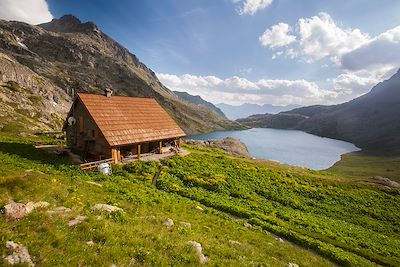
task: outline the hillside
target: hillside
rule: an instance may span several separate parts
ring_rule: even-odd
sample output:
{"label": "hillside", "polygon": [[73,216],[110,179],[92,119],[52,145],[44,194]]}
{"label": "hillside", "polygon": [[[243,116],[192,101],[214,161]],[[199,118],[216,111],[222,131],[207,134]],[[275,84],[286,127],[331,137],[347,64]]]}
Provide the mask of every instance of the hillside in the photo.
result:
{"label": "hillside", "polygon": [[215,105],[219,108],[224,112],[229,119],[235,120],[241,118],[245,118],[251,115],[258,114],[265,114],[263,113],[275,114],[280,112],[287,111],[300,107],[300,105],[295,105],[277,106],[269,104],[260,105],[256,104],[245,103],[241,105],[236,106],[223,103]]}
{"label": "hillside", "polygon": [[[70,163],[67,156],[52,154],[33,148],[35,142],[50,142],[36,138],[17,138],[0,134],[0,207],[4,207],[10,200],[39,207],[26,216],[16,220],[7,219],[4,209],[0,217],[0,235],[3,241],[0,247],[1,262],[13,252],[4,246],[7,240],[26,246],[32,261],[36,266],[49,265],[85,266],[89,265],[146,266],[189,266],[198,265],[200,260],[205,260],[212,266],[335,266],[398,266],[400,262],[399,224],[400,220],[399,189],[394,182],[390,187],[369,179],[349,179],[329,173],[296,168],[266,161],[254,161],[225,154],[219,150],[186,147],[192,152],[188,157],[176,156],[165,160],[155,187],[151,185],[153,176],[160,169],[157,162],[137,162],[122,166],[113,166],[113,176],[104,176],[94,172],[82,172]],[[95,210],[96,204],[105,204],[124,209],[111,212]],[[193,247],[193,241],[202,245],[200,255]]]}
{"label": "hillside", "polygon": [[[56,131],[60,125],[60,118],[64,117],[69,103],[74,92],[102,93],[105,88],[112,88],[115,94],[142,97],[153,97],[159,102],[187,133],[194,133],[238,127],[238,124],[227,120],[204,106],[195,105],[181,99],[160,83],[152,70],[138,60],[136,56],[105,34],[94,24],[90,22],[82,23],[75,16],[67,15],[59,19],[55,19],[51,22],[35,26],[19,22],[11,22],[0,20],[0,49],[2,65],[7,64],[1,71],[0,82],[2,89],[2,102],[9,106],[10,102],[7,98],[10,92],[5,91],[8,83],[15,83],[26,92],[30,92],[33,96],[42,97],[35,105],[40,106],[58,106],[50,112],[58,119],[47,125]],[[21,100],[13,103],[20,110],[29,111],[30,107],[21,103],[29,104],[26,95],[19,95]],[[39,118],[46,116],[45,107],[42,112],[37,114]],[[42,128],[42,124],[38,122],[37,127]],[[2,112],[7,109],[1,108]],[[18,112],[12,113],[17,116]]]}
{"label": "hillside", "polygon": [[205,100],[199,96],[197,95],[195,96],[190,94],[186,92],[173,91],[177,96],[186,101],[193,104],[200,106],[204,106],[215,112],[225,119],[227,119],[227,118],[220,108],[217,107],[213,104]]}
{"label": "hillside", "polygon": [[[245,220],[236,220],[222,212],[174,193],[170,193],[154,188],[151,184],[151,180],[158,167],[156,162],[138,162],[125,167],[113,166],[113,176],[104,176],[94,172],[80,172],[77,166],[70,165],[67,157],[59,156],[35,149],[32,144],[44,140],[9,137],[0,134],[0,195],[0,207],[3,211],[0,215],[0,265],[4,266],[6,257],[13,252],[5,247],[6,241],[12,241],[26,247],[33,263],[37,266],[110,266],[114,264],[118,266],[195,266],[201,264],[191,241],[201,243],[203,255],[211,266],[287,266],[290,262],[303,266],[335,266],[332,263],[308,250],[299,247],[265,232],[261,227],[247,225]],[[36,209],[28,215],[18,220],[7,220],[3,208],[11,200],[22,203],[46,201],[49,205]],[[108,204],[124,209],[110,213],[92,210],[96,204]],[[71,226],[67,225],[79,216],[85,216],[82,222]],[[173,220],[174,225],[166,224],[168,218]]]}
{"label": "hillside", "polygon": [[331,106],[313,106],[295,109],[274,115],[268,114],[251,116],[245,119],[237,120],[241,123],[253,127],[264,127],[302,130],[314,134],[343,140],[351,142],[364,149],[381,150],[400,152],[400,111],[399,107],[400,103],[400,71],[399,71],[389,79],[378,84],[368,93],[351,101],[342,104]]}

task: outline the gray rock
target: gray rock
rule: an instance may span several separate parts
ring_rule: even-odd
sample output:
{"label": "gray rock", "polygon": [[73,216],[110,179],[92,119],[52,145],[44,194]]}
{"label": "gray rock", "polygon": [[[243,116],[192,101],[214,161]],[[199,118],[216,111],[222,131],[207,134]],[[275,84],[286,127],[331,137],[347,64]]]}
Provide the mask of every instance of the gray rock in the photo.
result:
{"label": "gray rock", "polygon": [[11,265],[22,264],[26,264],[29,266],[34,266],[34,264],[26,247],[20,244],[12,242],[13,241],[7,241],[6,243],[6,247],[13,252],[12,254],[5,257],[5,261],[9,264]]}
{"label": "gray rock", "polygon": [[13,202],[15,201],[10,201],[5,207],[5,215],[8,221],[9,220],[17,220],[23,218],[26,214],[25,204],[19,203]]}
{"label": "gray rock", "polygon": [[399,188],[400,186],[400,184],[396,182],[389,179],[389,178],[379,176],[370,177],[372,178],[370,179],[375,183],[376,183],[392,188]]}
{"label": "gray rock", "polygon": [[86,216],[82,216],[80,215],[78,216],[72,220],[71,219],[68,223],[68,227],[69,226],[71,227],[81,223],[87,219],[87,217]]}
{"label": "gray rock", "polygon": [[244,225],[244,227],[251,229],[253,226],[249,223],[245,222]]}
{"label": "gray rock", "polygon": [[5,214],[7,219],[10,220],[16,220],[20,219],[34,211],[35,209],[40,208],[45,208],[49,206],[49,203],[44,201],[40,202],[29,202],[26,204],[21,203],[17,203],[13,201],[10,201],[5,207]]}
{"label": "gray rock", "polygon": [[209,140],[205,141],[191,140],[186,140],[185,143],[191,146],[196,147],[217,148],[224,150],[226,153],[231,154],[237,156],[243,156],[248,158],[251,156],[250,155],[247,148],[245,144],[238,139],[230,137],[226,137],[225,139],[221,140]]}
{"label": "gray rock", "polygon": [[87,241],[86,244],[89,248],[90,247],[94,245],[94,243],[91,239],[90,241]]}
{"label": "gray rock", "polygon": [[186,228],[191,229],[191,223],[185,222],[181,222],[179,223],[182,227]]}
{"label": "gray rock", "polygon": [[92,207],[92,210],[98,211],[102,211],[110,213],[113,212],[119,211],[123,211],[124,210],[118,207],[106,204],[97,204]]}
{"label": "gray rock", "polygon": [[294,263],[290,263],[290,261],[287,265],[287,267],[299,267],[299,265]]}
{"label": "gray rock", "polygon": [[208,262],[209,261],[208,257],[205,256],[202,252],[202,248],[201,244],[195,241],[188,241],[187,244],[191,246],[192,246],[195,251],[198,258],[199,258],[199,262],[200,264],[204,264]]}
{"label": "gray rock", "polygon": [[173,227],[174,225],[174,223],[172,219],[168,218],[164,221],[164,225],[168,227]]}

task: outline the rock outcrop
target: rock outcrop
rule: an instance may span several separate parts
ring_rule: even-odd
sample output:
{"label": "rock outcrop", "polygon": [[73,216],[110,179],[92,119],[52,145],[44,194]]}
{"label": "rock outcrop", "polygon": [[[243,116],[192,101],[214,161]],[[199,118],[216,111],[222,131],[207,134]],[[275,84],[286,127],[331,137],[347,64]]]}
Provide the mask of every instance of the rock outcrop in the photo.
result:
{"label": "rock outcrop", "polygon": [[187,244],[193,247],[199,260],[200,265],[201,264],[204,264],[208,262],[209,258],[204,255],[202,251],[202,247],[201,244],[195,241],[188,241]]}
{"label": "rock outcrop", "polygon": [[224,150],[227,153],[232,155],[239,156],[250,157],[250,155],[247,148],[245,144],[238,139],[230,137],[228,137],[222,140],[205,140],[207,141],[200,140],[186,140],[185,143],[191,146],[195,147],[216,148]]}
{"label": "rock outcrop", "polygon": [[9,255],[5,257],[5,261],[10,265],[25,264],[29,266],[35,266],[28,251],[27,247],[21,244],[16,243],[12,241],[7,241],[6,243],[6,247],[13,252]]}
{"label": "rock outcrop", "polygon": [[17,220],[22,218],[34,211],[35,209],[40,208],[45,208],[49,206],[49,202],[29,202],[25,204],[21,203],[17,203],[13,201],[11,201],[4,207],[5,209],[5,215],[8,220]]}
{"label": "rock outcrop", "polygon": [[123,211],[123,209],[118,207],[106,204],[97,204],[92,207],[92,210],[97,211],[112,213],[112,212]]}

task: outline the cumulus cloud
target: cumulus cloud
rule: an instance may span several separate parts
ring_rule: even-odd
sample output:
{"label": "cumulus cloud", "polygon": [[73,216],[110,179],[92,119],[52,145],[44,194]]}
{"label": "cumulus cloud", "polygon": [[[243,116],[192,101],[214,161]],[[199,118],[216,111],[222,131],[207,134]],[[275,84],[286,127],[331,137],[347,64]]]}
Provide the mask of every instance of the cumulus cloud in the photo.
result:
{"label": "cumulus cloud", "polygon": [[329,14],[323,12],[309,18],[300,18],[294,26],[281,23],[274,25],[265,31],[259,38],[261,45],[272,49],[281,48],[272,55],[272,59],[282,57],[299,60],[303,62],[311,63],[324,60],[322,67],[329,67],[325,60],[330,60],[333,64],[329,65],[343,72],[336,77],[328,80],[328,85],[336,95],[330,98],[326,97],[323,99],[327,102],[335,103],[349,100],[367,92],[376,84],[390,77],[400,67],[400,26],[388,30],[374,37],[356,28],[347,28],[334,21]]}
{"label": "cumulus cloud", "polygon": [[264,9],[270,5],[272,4],[273,0],[246,0],[242,1],[234,0],[234,3],[241,3],[240,7],[238,7],[237,12],[241,15],[253,15],[257,12]]}
{"label": "cumulus cloud", "polygon": [[328,57],[334,58],[353,50],[370,41],[369,35],[361,32],[359,29],[343,28],[345,29],[340,28],[333,20],[329,14],[321,12],[318,16],[314,16],[306,19],[302,18],[298,20],[299,36],[299,45],[302,52],[305,55],[312,61]]}
{"label": "cumulus cloud", "polygon": [[359,96],[367,92],[374,86],[380,82],[389,78],[397,71],[396,67],[387,66],[373,70],[368,70],[346,71],[335,78],[327,81],[333,85],[334,90],[338,93],[338,97],[337,101],[345,101]]}
{"label": "cumulus cloud", "polygon": [[327,99],[336,98],[337,92],[322,89],[315,83],[304,80],[284,80],[262,79],[255,81],[251,81],[244,78],[235,76],[223,79],[213,76],[198,76],[186,74],[180,76],[168,74],[163,74],[159,73],[157,75],[161,82],[169,88],[178,91],[184,91],[195,95],[199,95],[205,99],[214,103],[219,103],[221,102],[233,104],[241,104],[246,102],[264,104],[262,103],[280,104],[278,105],[295,103],[306,105],[311,104],[315,104],[323,102]]}
{"label": "cumulus cloud", "polygon": [[31,24],[38,24],[50,21],[53,17],[45,0],[23,0],[25,1],[17,0],[0,0],[0,19],[22,21]]}
{"label": "cumulus cloud", "polygon": [[266,30],[259,38],[261,45],[272,48],[292,45],[286,48],[285,55],[290,58],[302,57],[307,62],[313,62],[325,58],[329,58],[336,63],[339,57],[344,54],[360,47],[369,42],[370,38],[368,34],[362,33],[359,29],[345,28],[339,27],[329,14],[322,12],[317,15],[310,18],[300,18],[293,32],[292,27],[284,23],[277,24]]}
{"label": "cumulus cloud", "polygon": [[273,25],[271,28],[266,30],[259,38],[259,40],[263,46],[268,46],[271,48],[286,46],[294,42],[295,42],[296,38],[295,36],[290,34],[292,30],[290,26],[288,24],[284,23],[280,23],[276,25]]}
{"label": "cumulus cloud", "polygon": [[364,69],[373,69],[385,67],[394,68],[400,65],[400,26],[398,26],[385,32],[372,39],[371,41],[358,48],[343,55],[341,59],[341,64],[343,68],[354,71]]}

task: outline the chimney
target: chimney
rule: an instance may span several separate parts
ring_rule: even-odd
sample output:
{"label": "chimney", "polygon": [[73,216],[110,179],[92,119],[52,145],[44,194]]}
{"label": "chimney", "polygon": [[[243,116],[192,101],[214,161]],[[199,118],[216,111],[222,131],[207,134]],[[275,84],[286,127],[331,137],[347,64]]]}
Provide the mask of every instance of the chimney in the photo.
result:
{"label": "chimney", "polygon": [[108,88],[107,87],[104,91],[104,95],[107,97],[111,97],[113,92],[112,89]]}

